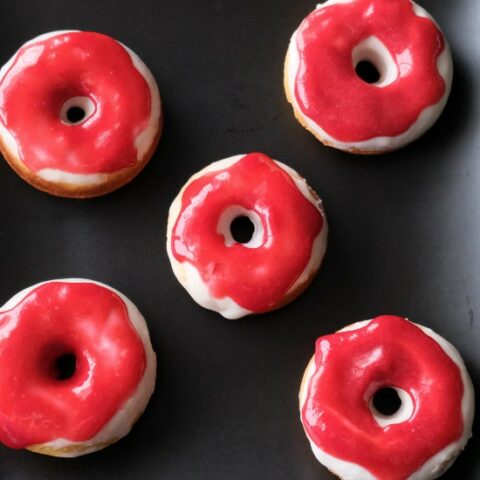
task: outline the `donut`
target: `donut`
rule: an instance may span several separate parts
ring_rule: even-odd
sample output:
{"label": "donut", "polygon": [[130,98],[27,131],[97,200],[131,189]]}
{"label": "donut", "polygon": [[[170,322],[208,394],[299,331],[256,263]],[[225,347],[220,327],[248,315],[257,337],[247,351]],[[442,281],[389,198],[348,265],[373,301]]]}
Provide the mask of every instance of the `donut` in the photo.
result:
{"label": "donut", "polygon": [[[317,195],[296,171],[259,152],[230,157],[213,163],[191,177],[170,206],[167,229],[167,251],[175,277],[201,307],[218,312],[227,319],[237,319],[249,314],[267,312],[280,307],[296,298],[309,284],[319,268],[326,249],[327,225],[321,201]],[[251,234],[242,240],[234,236],[231,228],[237,220],[246,220],[251,226]]]}
{"label": "donut", "polygon": [[145,409],[155,385],[156,357],[151,345],[147,326],[143,317],[134,304],[121,293],[106,285],[94,281],[78,279],[64,279],[43,282],[22,290],[9,300],[0,310],[0,442],[13,449],[25,448],[38,453],[61,457],[75,457],[103,449],[126,435]]}
{"label": "donut", "polygon": [[447,42],[440,29],[428,12],[410,0],[328,0],[306,17],[291,38],[286,57],[284,73],[284,84],[286,95],[299,122],[325,145],[356,154],[378,154],[398,149],[417,139],[433,125],[443,110],[450,92],[453,72],[451,53]]}
{"label": "donut", "polygon": [[[299,394],[301,420],[315,456],[319,461],[341,479],[357,480],[427,480],[437,478],[449,468],[470,438],[474,412],[474,393],[472,383],[461,357],[451,344],[429,328],[412,323],[405,318],[385,315],[374,319],[356,323],[334,334],[320,337],[316,342],[315,354],[306,368]],[[390,411],[383,411],[375,401],[386,393],[395,395],[382,407],[389,406]],[[398,403],[392,405],[392,398]]]}
{"label": "donut", "polygon": [[56,31],[39,36],[23,45],[0,70],[0,151],[17,174],[34,187],[56,196],[81,198],[98,196],[112,191],[128,183],[144,168],[153,154],[161,134],[163,122],[159,92],[152,74],[136,54],[116,40],[100,33],[76,31]]}

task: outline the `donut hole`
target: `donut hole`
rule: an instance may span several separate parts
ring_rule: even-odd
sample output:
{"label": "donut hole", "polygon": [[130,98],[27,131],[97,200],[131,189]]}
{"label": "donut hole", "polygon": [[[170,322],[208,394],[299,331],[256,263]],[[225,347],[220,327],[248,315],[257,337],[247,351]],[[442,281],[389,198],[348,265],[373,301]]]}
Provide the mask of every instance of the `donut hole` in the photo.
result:
{"label": "donut hole", "polygon": [[81,121],[85,118],[86,113],[81,107],[73,106],[68,109],[66,113],[67,119],[70,123],[77,123]]}
{"label": "donut hole", "polygon": [[382,388],[375,393],[373,397],[373,405],[377,412],[385,416],[390,416],[396,413],[400,409],[402,402],[398,393],[394,388],[386,387]]}
{"label": "donut hole", "polygon": [[51,374],[54,379],[59,381],[63,381],[72,378],[76,371],[77,363],[77,359],[75,354],[71,353],[64,353],[53,360],[51,367]]}
{"label": "donut hole", "polygon": [[259,248],[263,243],[264,231],[263,222],[257,212],[236,205],[228,207],[224,210],[219,219],[217,226],[217,233],[223,236],[225,245],[228,247],[239,244],[247,248]]}
{"label": "donut hole", "polygon": [[89,97],[72,97],[63,104],[60,111],[60,120],[65,124],[71,126],[82,125],[88,118],[92,116],[95,111],[95,105]]}
{"label": "donut hole", "polygon": [[412,416],[414,409],[414,404],[412,398],[408,392],[398,387],[387,386],[383,386],[375,390],[369,401],[369,408],[376,422],[382,427],[386,427],[390,425],[405,422]]}
{"label": "donut hole", "polygon": [[367,60],[362,60],[356,65],[355,70],[358,77],[367,83],[371,84],[375,84],[380,80],[381,76],[380,72],[375,65],[371,62]]}
{"label": "donut hole", "polygon": [[233,238],[236,242],[244,244],[250,242],[254,234],[255,230],[255,226],[248,216],[242,215],[233,219],[230,225],[230,231]]}
{"label": "donut hole", "polygon": [[376,87],[384,87],[392,83],[398,78],[399,74],[398,66],[387,47],[375,36],[370,36],[358,44],[352,51],[352,62],[356,77],[366,83]]}

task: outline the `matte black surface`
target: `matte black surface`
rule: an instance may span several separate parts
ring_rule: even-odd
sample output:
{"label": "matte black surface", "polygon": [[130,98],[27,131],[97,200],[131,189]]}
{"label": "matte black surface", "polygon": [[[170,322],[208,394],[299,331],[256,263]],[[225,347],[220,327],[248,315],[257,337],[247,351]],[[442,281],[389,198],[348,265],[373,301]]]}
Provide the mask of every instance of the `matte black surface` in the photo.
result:
{"label": "matte black surface", "polygon": [[[0,0],[0,63],[6,62],[22,43],[41,33],[66,28],[91,29],[110,34],[135,50],[153,71],[164,97],[166,122],[164,136],[152,162],[136,180],[118,192],[90,201],[63,200],[33,190],[0,160],[0,304],[22,288],[43,280],[64,277],[87,277],[108,283],[128,295],[146,316],[159,361],[157,388],[146,412],[127,438],[101,452],[69,461],[0,447],[0,478],[7,480],[42,479],[118,479],[209,480],[213,479],[316,480],[333,478],[313,457],[297,416],[297,395],[300,379],[317,337],[350,323],[384,313],[398,313],[431,327],[454,343],[462,353],[476,386],[480,378],[480,188],[479,150],[480,90],[480,2],[473,0],[424,0],[420,2],[436,17],[451,43],[456,67],[452,97],[439,122],[422,139],[399,152],[375,158],[362,158],[324,148],[295,121],[281,86],[283,62],[290,35],[316,2],[302,0],[126,1]],[[278,312],[232,323],[197,306],[172,276],[164,245],[168,205],[190,175],[212,161],[252,150],[261,150],[301,171],[324,200],[331,228],[329,249],[321,273],[300,299]],[[479,432],[444,478],[468,480],[480,479]]]}

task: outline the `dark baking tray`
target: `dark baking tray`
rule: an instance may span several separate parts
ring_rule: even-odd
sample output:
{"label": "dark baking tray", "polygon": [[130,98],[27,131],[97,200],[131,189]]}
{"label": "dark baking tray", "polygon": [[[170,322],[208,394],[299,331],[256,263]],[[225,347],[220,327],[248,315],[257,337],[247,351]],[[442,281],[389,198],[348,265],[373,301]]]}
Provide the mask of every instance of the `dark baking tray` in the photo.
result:
{"label": "dark baking tray", "polygon": [[[434,128],[411,146],[389,155],[366,159],[324,148],[295,121],[282,89],[282,67],[290,35],[316,2],[301,0],[223,0],[201,1],[162,0],[60,1],[0,0],[0,63],[5,63],[23,42],[41,33],[66,28],[90,29],[110,34],[135,50],[153,71],[164,97],[166,125],[163,139],[150,165],[130,185],[105,197],[87,201],[64,200],[38,192],[19,179],[3,160],[0,164],[0,302],[8,300],[16,291],[42,280],[63,277],[86,277],[105,282],[127,294],[145,314],[159,361],[157,389],[145,413],[128,437],[102,452],[68,461],[0,447],[0,478],[5,480],[44,479],[205,479],[317,480],[333,478],[313,457],[299,421],[297,395],[300,379],[317,337],[350,323],[384,313],[398,313],[431,327],[454,343],[463,355],[476,386],[480,378],[480,129],[479,1],[469,0],[420,0],[437,19],[451,43],[455,64],[453,91],[446,110]],[[190,175],[214,160],[253,150],[261,150],[301,171],[324,200],[331,228],[329,247],[323,268],[310,288],[295,302],[277,312],[234,322],[198,307],[174,279],[164,248],[167,212],[170,202]],[[469,480],[480,479],[479,434],[443,478]]]}

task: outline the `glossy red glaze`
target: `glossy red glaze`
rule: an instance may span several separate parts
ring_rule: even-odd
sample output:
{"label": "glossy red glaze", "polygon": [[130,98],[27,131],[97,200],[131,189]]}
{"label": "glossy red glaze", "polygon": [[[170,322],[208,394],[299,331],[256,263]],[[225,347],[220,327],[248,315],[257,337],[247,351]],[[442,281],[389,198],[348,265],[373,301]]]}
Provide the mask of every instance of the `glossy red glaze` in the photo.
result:
{"label": "glossy red glaze", "polygon": [[[126,305],[119,296],[107,288],[91,283],[73,283],[57,281],[37,286],[16,306],[0,313],[0,437],[2,443],[12,448],[21,448],[62,438],[72,441],[84,441],[94,437],[117,411],[134,392],[142,377],[146,366],[146,354],[141,340],[130,322]],[[54,374],[54,362],[58,357],[71,352],[76,356],[76,371],[70,379],[58,380]]]}
{"label": "glossy red glaze", "polygon": [[[108,36],[91,32],[67,32],[28,44],[20,49],[0,82],[0,119],[16,140],[23,163],[34,172],[49,168],[77,174],[110,173],[136,164],[137,158],[135,139],[148,125],[151,109],[151,94],[147,82],[134,65],[130,56],[123,46]],[[74,126],[63,123],[60,118],[60,109],[68,99],[78,96],[89,97],[95,106],[95,112],[83,123]]]}
{"label": "glossy red glaze", "polygon": [[[303,22],[297,32],[296,43],[300,59],[300,63],[294,86],[295,96],[301,111],[335,139],[344,142],[359,142],[382,136],[397,136],[408,130],[424,109],[439,102],[445,91],[445,84],[437,69],[437,59],[445,47],[443,35],[431,19],[417,16],[410,0],[355,0],[349,3],[328,5],[312,12]],[[370,36],[376,36],[388,49],[398,68],[398,77],[391,84],[381,87],[367,83],[357,76],[352,59],[352,49]]]}
{"label": "glossy red glaze", "polygon": [[[304,427],[312,441],[323,451],[337,458],[360,465],[381,480],[404,480],[417,470],[430,458],[461,437],[463,430],[463,420],[461,406],[464,388],[459,368],[433,339],[415,325],[400,317],[382,316],[373,320],[365,327],[352,331],[341,332],[318,338],[316,345],[315,360],[316,370],[308,385],[307,396],[301,414]],[[410,394],[414,405],[414,413],[407,421],[382,428],[376,422],[368,406],[369,394],[373,396],[372,387],[377,390],[386,386],[398,387]]]}
{"label": "glossy red glaze", "polygon": [[[229,297],[242,307],[253,312],[267,311],[282,300],[289,289],[299,277],[307,265],[311,256],[313,243],[323,226],[323,217],[317,208],[302,194],[289,175],[270,158],[260,153],[253,153],[243,157],[229,168],[208,173],[190,183],[182,195],[182,208],[172,231],[171,248],[174,256],[180,262],[189,262],[198,270],[203,280],[208,286],[211,295],[217,298]],[[239,242],[226,247],[223,235],[217,232],[217,226],[220,216],[227,208],[237,205],[258,213],[263,225],[264,234],[262,244],[257,248],[248,248]]]}

